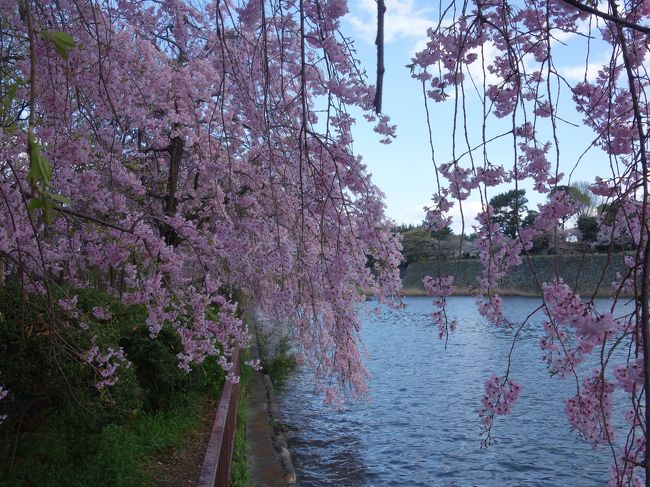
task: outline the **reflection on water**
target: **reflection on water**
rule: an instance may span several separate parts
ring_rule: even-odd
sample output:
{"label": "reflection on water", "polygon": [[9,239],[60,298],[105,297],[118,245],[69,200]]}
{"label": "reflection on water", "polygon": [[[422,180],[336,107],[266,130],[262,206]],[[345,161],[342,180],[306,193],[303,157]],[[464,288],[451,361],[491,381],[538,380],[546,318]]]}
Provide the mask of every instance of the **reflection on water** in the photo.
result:
{"label": "reflection on water", "polygon": [[[487,324],[476,312],[473,298],[455,297],[449,300],[449,313],[459,319],[458,330],[451,337],[446,351],[430,318],[431,300],[427,298],[406,298],[407,310],[367,314],[363,332],[364,342],[369,354],[367,365],[372,375],[370,400],[347,405],[345,411],[333,411],[312,394],[313,386],[307,373],[299,373],[291,381],[281,399],[281,409],[289,430],[287,434],[300,486],[566,486],[589,487],[607,484],[611,454],[604,448],[594,450],[570,431],[563,410],[563,399],[573,395],[575,383],[551,378],[540,360],[539,327],[532,326],[523,333],[514,357],[512,377],[524,385],[512,416],[496,419],[493,433],[497,443],[487,449],[480,449],[478,410],[485,380],[493,372],[500,374],[506,369],[504,359],[512,341],[508,333]],[[512,320],[522,319],[540,302],[533,298],[505,298],[506,310]]]}

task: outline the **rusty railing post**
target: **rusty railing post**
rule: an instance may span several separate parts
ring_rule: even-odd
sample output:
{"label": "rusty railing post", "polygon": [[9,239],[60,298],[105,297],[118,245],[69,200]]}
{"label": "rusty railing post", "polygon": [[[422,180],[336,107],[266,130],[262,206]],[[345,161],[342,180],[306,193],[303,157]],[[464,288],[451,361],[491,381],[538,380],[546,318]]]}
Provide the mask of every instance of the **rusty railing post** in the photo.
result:
{"label": "rusty railing post", "polygon": [[[232,458],[237,418],[237,413],[239,390],[239,383],[234,384],[226,380],[223,387],[205,456],[197,487],[228,487],[230,468]],[[239,349],[237,348],[233,354],[232,360],[235,375],[240,376],[240,370]]]}

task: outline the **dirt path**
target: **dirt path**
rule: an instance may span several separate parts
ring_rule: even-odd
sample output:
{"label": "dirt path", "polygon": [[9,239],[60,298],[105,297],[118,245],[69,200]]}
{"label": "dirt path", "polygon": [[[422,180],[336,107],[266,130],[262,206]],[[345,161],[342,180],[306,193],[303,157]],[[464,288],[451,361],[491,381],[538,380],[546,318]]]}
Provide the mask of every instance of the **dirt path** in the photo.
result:
{"label": "dirt path", "polygon": [[218,404],[215,399],[207,399],[199,428],[190,435],[181,447],[168,451],[157,452],[152,459],[144,468],[152,477],[152,485],[159,487],[195,487],[200,473]]}

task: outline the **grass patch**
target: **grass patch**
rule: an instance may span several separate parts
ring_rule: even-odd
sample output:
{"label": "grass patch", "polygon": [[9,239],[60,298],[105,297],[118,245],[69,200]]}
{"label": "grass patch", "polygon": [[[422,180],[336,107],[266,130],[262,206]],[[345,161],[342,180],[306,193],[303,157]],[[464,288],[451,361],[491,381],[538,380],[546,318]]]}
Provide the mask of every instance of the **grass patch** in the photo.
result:
{"label": "grass patch", "polygon": [[251,481],[250,476],[250,471],[248,467],[246,452],[247,448],[246,427],[248,415],[247,394],[244,388],[240,394],[237,415],[237,426],[235,434],[233,454],[230,475],[230,487],[248,487]]}
{"label": "grass patch", "polygon": [[242,351],[241,360],[242,365],[241,367],[239,397],[237,413],[237,425],[235,433],[233,452],[230,474],[230,487],[248,487],[251,483],[250,471],[247,461],[247,444],[246,429],[248,417],[248,400],[247,389],[253,373],[250,367],[244,366],[244,362],[250,358],[249,350]]}
{"label": "grass patch", "polygon": [[141,413],[125,424],[108,424],[95,434],[79,433],[75,443],[73,431],[68,431],[65,424],[60,424],[57,418],[39,433],[25,435],[21,440],[19,453],[9,475],[0,480],[2,486],[22,486],[45,485],[54,487],[111,485],[117,487],[130,487],[153,485],[150,477],[142,467],[150,454],[179,446],[199,424],[204,411],[204,400],[199,393],[176,398],[174,406],[167,410],[154,413]]}

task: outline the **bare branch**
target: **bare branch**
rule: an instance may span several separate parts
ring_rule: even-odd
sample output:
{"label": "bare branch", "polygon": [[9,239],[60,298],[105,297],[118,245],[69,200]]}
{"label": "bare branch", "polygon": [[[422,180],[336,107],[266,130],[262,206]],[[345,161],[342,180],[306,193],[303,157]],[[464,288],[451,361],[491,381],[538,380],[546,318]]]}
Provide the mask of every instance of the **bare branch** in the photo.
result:
{"label": "bare branch", "polygon": [[384,16],[386,9],[384,0],[377,0],[377,34],[375,43],[377,47],[377,77],[375,97],[373,102],[376,113],[381,113],[382,108],[383,77],[385,72],[384,61]]}

